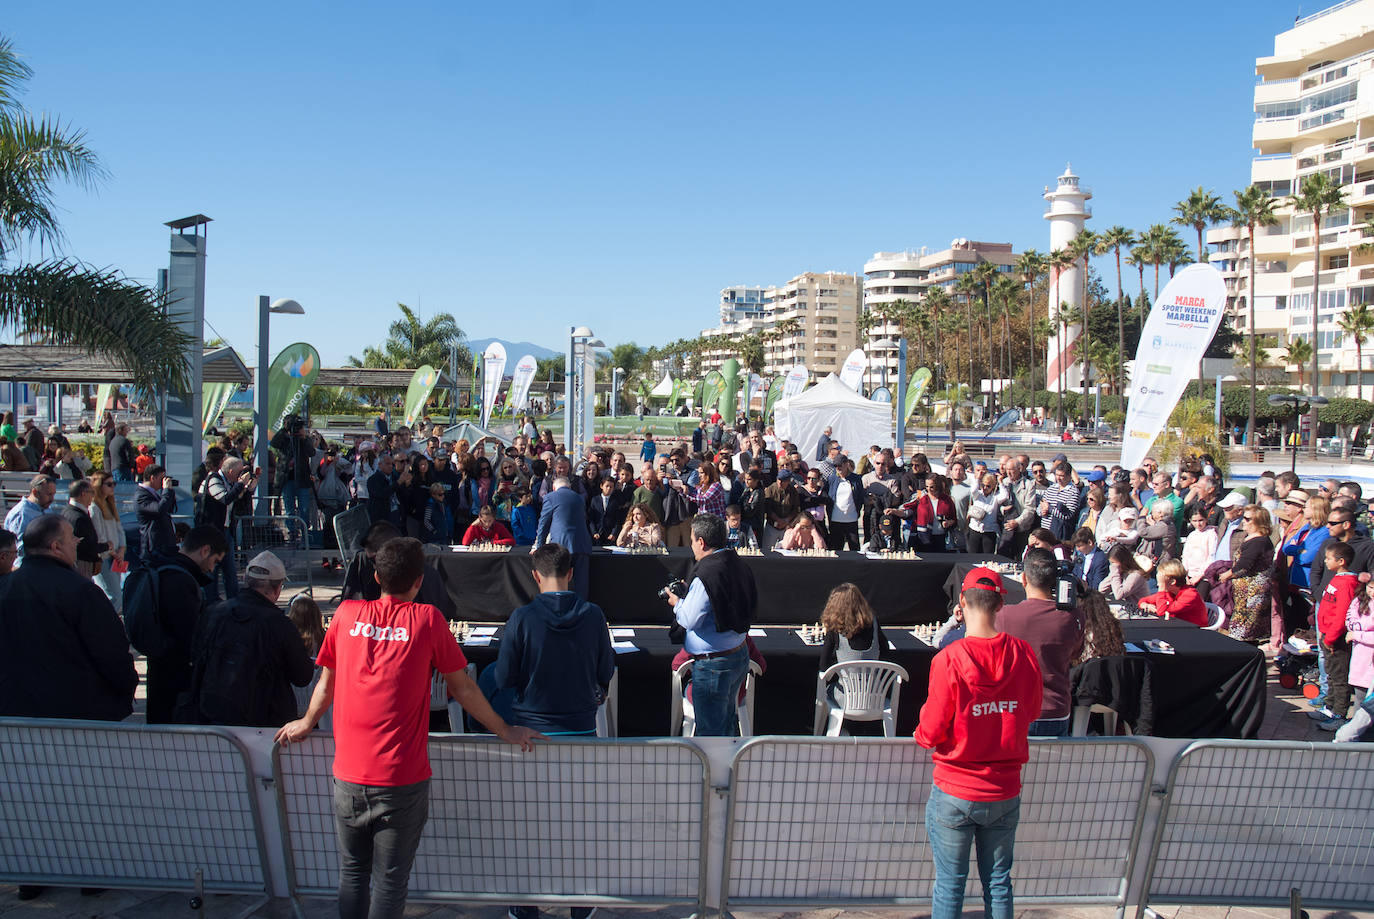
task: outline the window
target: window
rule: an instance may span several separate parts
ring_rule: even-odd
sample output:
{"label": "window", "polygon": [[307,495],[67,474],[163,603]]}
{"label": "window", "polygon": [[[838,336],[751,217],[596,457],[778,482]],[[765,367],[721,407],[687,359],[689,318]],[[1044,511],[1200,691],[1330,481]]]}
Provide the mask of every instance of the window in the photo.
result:
{"label": "window", "polygon": [[1327,269],[1340,269],[1349,267],[1350,258],[1348,254],[1330,256],[1327,261]]}
{"label": "window", "polygon": [[1256,121],[1264,121],[1279,120],[1297,116],[1302,110],[1301,103],[1296,100],[1257,104],[1255,107]]}

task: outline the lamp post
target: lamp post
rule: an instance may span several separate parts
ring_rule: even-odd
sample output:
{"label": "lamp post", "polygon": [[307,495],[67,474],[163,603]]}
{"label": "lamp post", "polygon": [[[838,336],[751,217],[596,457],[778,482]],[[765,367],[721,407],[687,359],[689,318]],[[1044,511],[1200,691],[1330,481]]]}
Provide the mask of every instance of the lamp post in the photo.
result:
{"label": "lamp post", "polygon": [[255,447],[256,465],[262,472],[256,484],[255,513],[261,517],[269,514],[269,484],[266,474],[270,467],[269,440],[269,425],[268,412],[269,364],[272,358],[269,349],[270,314],[302,315],[305,311],[295,299],[282,299],[272,302],[268,296],[259,296],[258,335],[258,353],[255,374],[255,396],[256,406]]}
{"label": "lamp post", "polygon": [[[1291,409],[1293,425],[1293,433],[1288,436],[1293,439],[1290,471],[1295,472],[1297,451],[1299,438],[1298,433],[1299,429],[1298,424],[1299,419],[1313,408],[1326,405],[1330,402],[1326,397],[1295,394],[1272,394],[1267,397],[1267,402],[1271,405],[1288,405]],[[1314,428],[1312,435],[1315,444],[1316,432]]]}

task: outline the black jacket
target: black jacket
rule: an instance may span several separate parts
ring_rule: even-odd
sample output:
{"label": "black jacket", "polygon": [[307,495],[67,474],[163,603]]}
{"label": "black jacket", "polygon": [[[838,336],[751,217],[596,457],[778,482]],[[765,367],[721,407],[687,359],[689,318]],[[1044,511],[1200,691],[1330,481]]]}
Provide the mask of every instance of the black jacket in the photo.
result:
{"label": "black jacket", "polygon": [[204,606],[202,589],[212,581],[193,560],[179,552],[156,555],[147,561],[150,568],[170,568],[158,573],[158,620],[174,646],[167,653],[148,658],[146,680],[147,702],[147,722],[152,724],[173,722],[179,696],[191,687],[191,646],[195,630]]}
{"label": "black jacket", "polygon": [[80,562],[99,563],[101,552],[108,550],[108,544],[100,542],[91,517],[86,511],[69,503],[61,512],[61,516],[71,524],[78,542],[77,557]]}
{"label": "black jacket", "polygon": [[701,580],[711,602],[711,607],[717,630],[747,633],[758,603],[757,590],[753,575],[734,550],[726,549],[711,553],[697,562],[692,577]]}
{"label": "black jacket", "polygon": [[0,643],[0,715],[118,721],[131,714],[138,678],[123,625],[104,593],[90,580],[51,556],[34,554],[26,557],[21,568],[0,580],[0,624],[6,639]]}
{"label": "black jacket", "polygon": [[[363,550],[355,554],[345,574],[341,598],[345,599],[378,600],[381,596],[381,588],[375,577],[375,565]],[[431,604],[437,607],[447,620],[458,620],[456,606],[449,594],[442,577],[435,565],[427,562],[424,568],[423,582],[414,602]]]}
{"label": "black jacket", "polygon": [[126,436],[117,434],[109,440],[108,449],[112,470],[118,470],[127,474],[132,475],[137,453],[132,444]]}
{"label": "black jacket", "polygon": [[588,522],[594,541],[603,544],[613,541],[628,512],[628,505],[623,491],[613,490],[606,500],[599,493],[591,499],[588,508]]}
{"label": "black jacket", "polygon": [[175,553],[178,547],[172,516],[177,511],[177,502],[173,489],[165,487],[160,494],[155,494],[147,487],[139,485],[136,495],[137,518],[140,532],[139,557],[147,559],[158,553]]}
{"label": "black jacket", "polygon": [[[1357,574],[1368,572],[1374,574],[1374,540],[1357,532],[1351,534],[1348,543],[1355,553],[1354,562],[1349,566],[1349,570]],[[1325,552],[1318,552],[1311,568],[1309,582],[1314,602],[1318,602],[1324,592],[1330,577],[1325,568]]]}

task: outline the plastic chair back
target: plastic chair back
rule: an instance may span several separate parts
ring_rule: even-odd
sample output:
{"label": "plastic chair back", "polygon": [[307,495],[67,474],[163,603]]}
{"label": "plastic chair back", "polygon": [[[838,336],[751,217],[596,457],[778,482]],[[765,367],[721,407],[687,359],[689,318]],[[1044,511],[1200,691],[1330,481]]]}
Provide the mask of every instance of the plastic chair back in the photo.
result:
{"label": "plastic chair back", "polygon": [[[672,689],[670,719],[670,736],[695,736],[695,717],[693,704],[687,693],[690,686],[690,678],[694,662],[690,658],[677,668],[672,675]],[[743,699],[737,705],[737,719],[739,723],[739,737],[753,737],[753,733],[756,680],[763,670],[756,661],[751,660],[745,679]]]}
{"label": "plastic chair back", "polygon": [[[885,736],[895,736],[900,684],[909,680],[909,673],[901,666],[892,662],[860,660],[837,663],[818,675],[817,688],[815,734],[820,735],[824,726],[826,736],[838,736],[844,720],[867,721],[883,721]],[[828,689],[831,681],[837,681],[844,694],[843,707],[837,706],[829,700]]]}
{"label": "plastic chair back", "polygon": [[1207,630],[1219,631],[1224,624],[1226,617],[1225,611],[1217,604],[1209,602],[1205,603],[1208,616],[1208,623],[1204,628]]}
{"label": "plastic chair back", "polygon": [[618,736],[618,680],[619,672],[618,668],[613,672],[604,701],[597,709],[596,720],[596,736],[603,738],[613,738]]}
{"label": "plastic chair back", "polygon": [[[442,676],[435,672],[434,678],[443,689],[444,696],[449,717],[450,733],[459,734],[468,734],[465,723],[465,712],[458,700],[448,700],[447,695],[447,688]],[[470,663],[466,666],[465,671],[470,678],[475,679],[476,675],[476,664]],[[432,693],[436,692],[432,683]],[[433,694],[431,702],[433,706]]]}

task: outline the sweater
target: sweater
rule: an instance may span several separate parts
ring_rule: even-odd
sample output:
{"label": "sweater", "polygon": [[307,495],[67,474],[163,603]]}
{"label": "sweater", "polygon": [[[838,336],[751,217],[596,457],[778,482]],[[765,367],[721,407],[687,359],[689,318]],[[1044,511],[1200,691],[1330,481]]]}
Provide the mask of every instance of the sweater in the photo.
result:
{"label": "sweater", "polygon": [[1021,789],[1021,768],[1028,758],[1028,728],[1041,712],[1042,680],[1033,649],[1022,640],[1003,633],[990,638],[965,637],[940,651],[932,661],[927,699],[920,712],[920,722],[914,736],[919,745],[933,750],[934,784],[948,794],[969,801],[1001,801],[1017,796]]}
{"label": "sweater", "polygon": [[701,580],[711,602],[711,608],[717,631],[747,633],[758,603],[758,595],[753,575],[733,550],[718,550],[697,561],[692,577]]}
{"label": "sweater", "polygon": [[1321,597],[1316,616],[1316,624],[1322,641],[1328,646],[1334,646],[1344,638],[1346,633],[1346,618],[1351,605],[1363,587],[1355,573],[1350,571],[1332,573]]}
{"label": "sweater", "polygon": [[1208,615],[1205,604],[1198,593],[1194,588],[1184,586],[1176,596],[1162,590],[1139,601],[1140,605],[1149,604],[1153,606],[1157,616],[1177,618],[1204,628],[1208,623]]}

